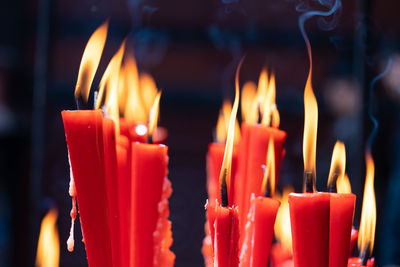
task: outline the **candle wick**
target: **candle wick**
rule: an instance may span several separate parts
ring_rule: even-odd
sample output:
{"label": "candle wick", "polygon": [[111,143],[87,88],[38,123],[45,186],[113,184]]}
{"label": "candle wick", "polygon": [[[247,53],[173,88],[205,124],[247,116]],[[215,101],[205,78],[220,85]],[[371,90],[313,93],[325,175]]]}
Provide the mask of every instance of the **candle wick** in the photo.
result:
{"label": "candle wick", "polygon": [[303,191],[307,193],[314,193],[315,191],[315,184],[316,178],[314,173],[309,171],[305,171],[304,174],[304,186]]}
{"label": "candle wick", "polygon": [[368,253],[370,246],[370,242],[368,242],[364,250],[362,251],[360,251],[360,257],[362,260],[362,266],[366,266],[367,264],[369,253]]}
{"label": "candle wick", "polygon": [[227,173],[227,169],[225,168],[224,167],[223,174],[221,181],[221,206],[223,207],[227,207],[228,205],[228,193],[226,179]]}
{"label": "candle wick", "polygon": [[153,138],[152,134],[148,134],[146,141],[147,144],[153,144]]}
{"label": "candle wick", "polygon": [[337,179],[339,178],[339,174],[337,173],[333,173],[332,178],[329,184],[328,185],[328,192],[333,193],[337,193]]}

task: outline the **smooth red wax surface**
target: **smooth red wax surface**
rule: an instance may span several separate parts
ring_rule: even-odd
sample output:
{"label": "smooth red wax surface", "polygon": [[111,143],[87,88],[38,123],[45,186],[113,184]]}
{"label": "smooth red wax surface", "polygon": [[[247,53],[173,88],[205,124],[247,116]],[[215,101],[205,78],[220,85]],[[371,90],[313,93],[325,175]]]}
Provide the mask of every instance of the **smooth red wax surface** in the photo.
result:
{"label": "smooth red wax surface", "polygon": [[354,252],[355,247],[358,239],[358,234],[359,234],[358,230],[357,230],[353,228],[351,232],[351,237],[349,249],[349,257],[352,257]]}
{"label": "smooth red wax surface", "polygon": [[[353,257],[348,259],[348,267],[362,267],[362,260],[360,258],[356,257]],[[368,259],[366,267],[374,267],[375,263],[375,259],[373,258],[369,259]]]}
{"label": "smooth red wax surface", "polygon": [[[220,194],[220,185],[219,178],[225,150],[225,144],[211,143],[208,148],[207,159],[207,184],[208,198],[210,203],[214,203],[217,198],[220,204],[221,203]],[[235,179],[237,171],[238,157],[238,147],[235,145],[233,149],[231,175],[230,190],[228,193],[228,200],[229,204],[233,204],[234,195]]]}
{"label": "smooth red wax surface", "polygon": [[99,110],[85,110],[81,111],[62,111],[62,115],[72,170],[77,194],[77,198],[82,229],[88,260],[89,267],[108,267],[112,266],[112,256],[110,230],[108,216],[108,212],[106,184],[104,170],[103,122],[103,113]]}
{"label": "smooth red wax surface", "polygon": [[161,145],[136,143],[132,143],[132,184],[131,203],[132,207],[130,245],[131,243],[131,267],[148,266],[153,266],[154,255],[153,233],[155,232],[158,219],[158,207],[161,197],[164,179],[167,175],[168,171],[167,167],[168,161],[167,153],[168,147]]}
{"label": "smooth red wax surface", "polygon": [[292,257],[293,259],[292,253],[290,250],[284,249],[280,243],[277,243],[272,246],[271,253],[271,267],[284,267],[294,266],[293,264]]}
{"label": "smooth red wax surface", "polygon": [[118,195],[119,215],[120,219],[121,249],[121,261],[122,267],[129,266],[130,262],[130,236],[131,196],[131,163],[129,154],[130,150],[130,142],[126,136],[121,135],[117,137],[117,152],[118,174]]}
{"label": "smooth red wax surface", "polygon": [[238,205],[240,214],[240,228],[242,233],[244,230],[246,218],[250,205],[250,197],[253,192],[257,196],[261,195],[261,186],[264,173],[262,167],[266,162],[266,158],[269,140],[272,137],[274,141],[276,169],[277,178],[276,183],[278,180],[278,176],[282,159],[284,154],[283,146],[287,136],[286,132],[272,127],[264,126],[260,124],[248,125],[250,124],[242,123],[242,135],[239,147],[238,172],[235,184],[235,197],[234,204]]}
{"label": "smooth red wax surface", "polygon": [[214,266],[223,267],[238,267],[239,263],[239,242],[239,222],[238,211],[236,207],[221,207],[219,204],[215,209],[214,231],[215,231],[214,237],[215,239],[213,244],[214,262]]}
{"label": "smooth red wax surface", "polygon": [[247,223],[244,234],[244,242],[241,249],[240,262],[240,267],[264,267],[268,266],[269,259],[274,233],[274,226],[277,212],[280,205],[279,201],[275,199],[260,196],[256,197],[252,193],[251,205],[247,220]]}
{"label": "smooth red wax surface", "polygon": [[302,193],[304,194],[291,193],[288,200],[289,204],[292,236],[294,265],[296,267],[320,267],[329,266],[329,243],[330,221],[330,193]]}
{"label": "smooth red wax surface", "polygon": [[341,267],[345,266],[348,260],[349,254],[350,240],[353,222],[354,211],[356,198],[355,194],[348,194],[330,193],[330,228],[329,263],[329,267]]}
{"label": "smooth red wax surface", "polygon": [[121,266],[120,227],[119,207],[118,190],[118,172],[117,161],[116,142],[115,129],[114,122],[108,118],[103,118],[103,132],[104,154],[104,161],[106,184],[109,217],[111,239],[113,260],[113,266]]}

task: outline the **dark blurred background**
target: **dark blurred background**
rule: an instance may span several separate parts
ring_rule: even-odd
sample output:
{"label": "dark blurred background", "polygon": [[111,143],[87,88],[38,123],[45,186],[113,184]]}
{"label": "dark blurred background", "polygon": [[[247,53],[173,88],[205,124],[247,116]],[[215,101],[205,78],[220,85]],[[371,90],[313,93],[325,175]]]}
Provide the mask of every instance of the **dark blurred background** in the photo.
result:
{"label": "dark blurred background", "polygon": [[[76,235],[76,250],[72,253],[67,252],[66,242],[69,231],[71,202],[68,193],[69,171],[66,146],[60,111],[75,108],[73,93],[81,57],[87,41],[94,30],[106,19],[110,18],[110,29],[104,53],[94,82],[95,88],[109,60],[125,36],[129,36],[130,49],[134,50],[140,69],[153,74],[159,88],[163,89],[160,124],[168,128],[169,134],[170,176],[174,191],[170,203],[174,242],[172,249],[176,254],[176,266],[203,266],[201,247],[204,230],[204,205],[207,197],[205,187],[205,158],[208,143],[212,141],[219,108],[224,97],[232,98],[234,72],[240,58],[246,54],[240,80],[257,80],[261,68],[265,65],[276,72],[277,88],[277,103],[281,116],[281,128],[289,133],[279,188],[292,183],[300,192],[302,181],[303,92],[309,65],[304,41],[299,31],[297,5],[301,1],[279,0],[211,0],[173,0],[55,1],[45,0],[27,1],[2,0],[0,7],[0,266],[33,266],[40,221],[50,206],[59,208],[59,227],[61,247],[61,266],[87,266],[80,234]],[[347,149],[347,169],[354,191],[358,196],[354,222],[358,228],[365,170],[363,155],[365,141],[371,129],[370,119],[367,115],[368,89],[371,80],[385,68],[389,57],[394,61],[389,73],[377,83],[373,100],[374,111],[381,125],[373,149],[376,166],[375,184],[378,214],[377,237],[374,254],[380,267],[389,264],[400,264],[400,210],[397,205],[400,200],[400,134],[399,125],[400,77],[400,59],[399,48],[400,24],[398,20],[399,1],[345,0],[333,30],[325,31],[317,19],[312,19],[305,25],[311,41],[314,60],[313,86],[318,100],[320,116],[318,134],[317,165],[319,190],[325,190],[332,149],[337,138],[344,141]],[[327,8],[312,0],[308,10]]]}

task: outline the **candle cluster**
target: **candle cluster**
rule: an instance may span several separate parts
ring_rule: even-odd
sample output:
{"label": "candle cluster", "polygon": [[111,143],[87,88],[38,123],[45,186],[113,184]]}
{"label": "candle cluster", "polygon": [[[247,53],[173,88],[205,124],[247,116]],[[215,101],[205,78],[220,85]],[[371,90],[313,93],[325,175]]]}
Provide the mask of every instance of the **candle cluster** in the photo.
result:
{"label": "candle cluster", "polygon": [[107,21],[93,33],[84,51],[75,92],[75,97],[78,107],[78,111],[63,111],[62,115],[68,149],[71,170],[70,193],[73,200],[71,235],[68,241],[68,250],[73,251],[73,224],[79,210],[83,238],[89,266],[119,267],[124,266],[174,266],[175,255],[169,250],[172,244],[171,223],[168,219],[169,215],[168,199],[172,192],[171,184],[167,177],[168,173],[168,147],[160,143],[165,143],[166,131],[162,130],[157,134],[158,111],[161,93],[157,91],[154,81],[148,74],[139,75],[133,55],[129,53],[124,60],[125,40],[109,63],[102,77],[95,100],[94,109],[89,108],[88,100],[91,86],[106,41],[108,26]]}

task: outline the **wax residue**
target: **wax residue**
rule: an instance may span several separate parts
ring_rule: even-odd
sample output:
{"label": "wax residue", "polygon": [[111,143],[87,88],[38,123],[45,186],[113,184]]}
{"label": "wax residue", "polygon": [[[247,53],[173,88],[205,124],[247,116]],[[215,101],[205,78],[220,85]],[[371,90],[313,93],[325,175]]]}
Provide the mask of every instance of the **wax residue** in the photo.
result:
{"label": "wax residue", "polygon": [[67,248],[70,253],[74,250],[74,225],[77,214],[76,201],[76,192],[74,180],[71,165],[69,153],[68,152],[68,157],[70,168],[70,174],[69,193],[70,197],[71,195],[72,201],[72,208],[70,212],[71,222],[70,233],[67,242]]}
{"label": "wax residue", "polygon": [[153,260],[154,266],[167,267],[173,267],[175,259],[175,255],[170,249],[173,241],[172,236],[171,226],[171,222],[172,221],[168,220],[169,214],[169,204],[168,199],[172,193],[171,183],[167,177],[165,177],[163,185],[163,190],[162,194],[161,199],[158,205],[158,211],[159,215],[157,224],[155,232],[153,233],[154,251],[154,258]]}

